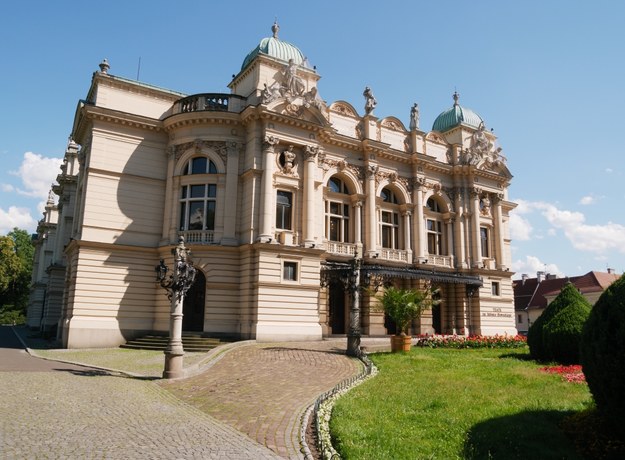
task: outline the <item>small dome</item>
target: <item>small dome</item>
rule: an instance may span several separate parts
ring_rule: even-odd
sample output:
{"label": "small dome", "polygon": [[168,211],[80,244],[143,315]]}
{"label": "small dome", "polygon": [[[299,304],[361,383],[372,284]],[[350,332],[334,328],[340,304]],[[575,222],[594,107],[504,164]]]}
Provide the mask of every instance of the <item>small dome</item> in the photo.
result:
{"label": "small dome", "polygon": [[254,58],[260,54],[267,55],[281,60],[288,63],[291,58],[295,64],[308,67],[308,64],[305,57],[301,51],[294,45],[285,41],[278,39],[279,26],[275,22],[272,27],[273,36],[264,38],[260,41],[259,45],[250,52],[245,58],[241,67],[241,71],[244,69],[250,64]]}
{"label": "small dome", "polygon": [[467,125],[477,129],[483,123],[483,119],[478,114],[467,108],[460,106],[458,102],[459,96],[456,91],[453,96],[454,100],[454,106],[438,115],[433,124],[432,130],[435,131],[444,132],[461,124]]}

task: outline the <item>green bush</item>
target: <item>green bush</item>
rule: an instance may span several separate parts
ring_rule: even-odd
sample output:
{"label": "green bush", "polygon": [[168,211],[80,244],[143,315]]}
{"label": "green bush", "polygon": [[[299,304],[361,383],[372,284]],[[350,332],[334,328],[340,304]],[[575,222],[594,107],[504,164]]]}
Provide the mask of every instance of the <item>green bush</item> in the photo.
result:
{"label": "green bush", "polygon": [[590,304],[579,294],[580,299],[571,303],[558,312],[553,318],[544,325],[543,330],[543,343],[546,354],[546,359],[556,361],[563,364],[578,364],[580,361],[580,344],[583,327],[590,314],[591,308]]}
{"label": "green bush", "polygon": [[622,416],[625,410],[625,275],[621,277],[606,289],[593,308],[583,330],[581,345],[581,360],[582,368],[598,409],[620,425]]}
{"label": "green bush", "polygon": [[543,330],[545,325],[552,319],[562,310],[571,304],[578,302],[580,298],[587,303],[583,297],[571,283],[567,283],[563,288],[560,293],[547,307],[544,311],[531,326],[528,331],[527,342],[530,349],[530,354],[533,359],[538,360],[545,361],[550,359],[548,350],[545,346]]}

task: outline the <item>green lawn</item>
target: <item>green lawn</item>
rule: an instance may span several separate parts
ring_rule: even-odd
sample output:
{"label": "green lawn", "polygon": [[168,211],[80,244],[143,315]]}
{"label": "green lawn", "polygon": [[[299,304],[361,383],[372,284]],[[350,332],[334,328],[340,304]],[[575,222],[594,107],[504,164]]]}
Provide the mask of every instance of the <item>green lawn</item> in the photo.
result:
{"label": "green lawn", "polygon": [[380,373],[340,398],[334,408],[330,426],[335,447],[345,459],[478,459],[579,458],[559,427],[563,417],[590,406],[591,396],[586,384],[564,382],[561,376],[539,372],[541,365],[527,359],[527,349],[472,349],[466,350],[417,348],[406,354],[375,354],[371,356]]}

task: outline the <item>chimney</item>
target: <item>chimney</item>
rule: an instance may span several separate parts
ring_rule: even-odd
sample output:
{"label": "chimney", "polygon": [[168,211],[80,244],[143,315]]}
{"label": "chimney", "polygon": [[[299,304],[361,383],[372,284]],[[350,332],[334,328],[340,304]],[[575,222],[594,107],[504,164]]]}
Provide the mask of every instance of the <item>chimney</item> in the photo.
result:
{"label": "chimney", "polygon": [[610,274],[615,274],[615,270],[612,268],[607,268],[607,273]]}
{"label": "chimney", "polygon": [[544,279],[548,280],[557,279],[557,274],[548,274],[550,273],[546,274],[546,278]]}
{"label": "chimney", "polygon": [[529,277],[528,274],[522,274],[521,276],[522,284],[523,286]]}
{"label": "chimney", "polygon": [[544,282],[545,276],[545,272],[543,271],[538,271],[537,274],[537,282],[540,284],[543,280]]}

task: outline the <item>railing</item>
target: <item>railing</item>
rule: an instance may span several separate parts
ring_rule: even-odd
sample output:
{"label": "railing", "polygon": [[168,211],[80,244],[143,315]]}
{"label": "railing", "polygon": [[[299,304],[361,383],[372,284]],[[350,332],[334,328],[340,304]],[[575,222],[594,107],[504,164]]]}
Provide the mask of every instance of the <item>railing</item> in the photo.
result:
{"label": "railing", "polygon": [[246,98],[238,95],[217,93],[204,93],[186,97],[175,102],[173,113],[176,114],[192,112],[207,111],[239,112],[243,109]]}
{"label": "railing", "polygon": [[380,259],[383,260],[395,261],[404,262],[409,262],[408,257],[408,251],[404,250],[400,250],[384,248],[381,248],[380,253]]}
{"label": "railing", "polygon": [[450,268],[454,268],[454,260],[453,256],[430,255],[432,254],[426,256],[428,265],[429,264],[444,267]]}
{"label": "railing", "polygon": [[180,231],[179,235],[184,237],[186,243],[191,244],[215,244],[214,235],[214,231],[207,231],[196,230],[192,231]]}
{"label": "railing", "polygon": [[331,241],[326,241],[326,251],[330,253],[339,255],[356,256],[356,244],[352,243],[347,243]]}

